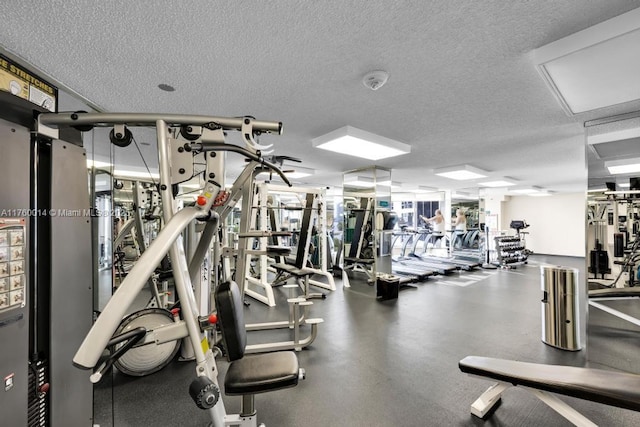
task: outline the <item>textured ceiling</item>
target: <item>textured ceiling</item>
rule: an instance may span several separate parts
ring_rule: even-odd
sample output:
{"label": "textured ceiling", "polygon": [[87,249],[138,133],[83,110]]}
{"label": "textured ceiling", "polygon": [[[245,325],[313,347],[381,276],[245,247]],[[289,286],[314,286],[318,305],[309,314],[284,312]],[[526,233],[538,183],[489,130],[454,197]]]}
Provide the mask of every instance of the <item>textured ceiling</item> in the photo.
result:
{"label": "textured ceiling", "polygon": [[[263,137],[262,143],[276,143],[276,153],[301,158],[304,166],[318,171],[309,184],[340,184],[343,171],[368,166],[370,162],[311,148],[311,139],[347,124],[410,144],[413,153],[377,163],[393,170],[393,181],[447,188],[475,186],[433,176],[432,169],[466,163],[493,172],[491,176],[515,178],[523,185],[535,185],[559,192],[584,190],[587,178],[582,121],[638,109],[638,102],[570,118],[563,111],[534,68],[532,50],[640,6],[638,1],[618,0],[527,1],[523,2],[458,0],[434,1],[272,1],[268,2],[195,0],[190,2],[53,0],[31,1],[4,0],[0,46],[27,61],[105,111],[175,112],[224,116],[251,115],[259,119],[283,121],[284,135]],[[368,90],[360,83],[365,73],[380,68],[391,73],[388,83],[377,91]],[[162,82],[176,87],[175,93],[161,92],[156,86]],[[118,156],[124,162],[133,162],[137,153]],[[150,158],[152,146],[142,151]]]}

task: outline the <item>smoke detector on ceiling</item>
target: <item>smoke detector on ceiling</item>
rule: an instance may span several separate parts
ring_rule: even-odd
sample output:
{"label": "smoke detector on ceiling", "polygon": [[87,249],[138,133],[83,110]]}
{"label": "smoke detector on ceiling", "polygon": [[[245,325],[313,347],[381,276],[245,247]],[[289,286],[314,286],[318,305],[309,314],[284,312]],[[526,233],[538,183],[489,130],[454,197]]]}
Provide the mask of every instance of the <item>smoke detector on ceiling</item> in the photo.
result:
{"label": "smoke detector on ceiling", "polygon": [[364,86],[372,90],[377,90],[383,86],[387,81],[389,77],[389,73],[385,71],[381,70],[377,70],[368,73],[364,76],[363,81]]}

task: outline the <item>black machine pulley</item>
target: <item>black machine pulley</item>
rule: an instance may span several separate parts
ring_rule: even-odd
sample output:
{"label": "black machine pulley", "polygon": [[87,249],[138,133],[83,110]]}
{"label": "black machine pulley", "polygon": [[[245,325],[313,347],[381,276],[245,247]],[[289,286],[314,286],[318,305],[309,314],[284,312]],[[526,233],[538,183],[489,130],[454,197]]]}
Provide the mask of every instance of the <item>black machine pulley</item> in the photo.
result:
{"label": "black machine pulley", "polygon": [[220,395],[220,391],[214,382],[209,378],[205,376],[199,376],[193,380],[189,388],[189,393],[199,409],[210,409],[218,402]]}
{"label": "black machine pulley", "polygon": [[[75,129],[82,132],[86,132],[92,130],[94,126],[90,124],[84,124],[86,125],[81,125],[71,126]],[[80,110],[71,114],[71,118],[74,120],[78,120],[78,113],[87,113],[87,111]]]}
{"label": "black machine pulley", "polygon": [[130,145],[133,139],[133,135],[129,129],[125,127],[121,129],[116,130],[115,128],[110,131],[109,137],[111,143],[119,147],[126,147]]}
{"label": "black machine pulley", "polygon": [[194,129],[192,125],[189,125],[183,124],[180,129],[180,133],[186,140],[193,141],[197,140],[201,135],[201,132],[194,132]]}

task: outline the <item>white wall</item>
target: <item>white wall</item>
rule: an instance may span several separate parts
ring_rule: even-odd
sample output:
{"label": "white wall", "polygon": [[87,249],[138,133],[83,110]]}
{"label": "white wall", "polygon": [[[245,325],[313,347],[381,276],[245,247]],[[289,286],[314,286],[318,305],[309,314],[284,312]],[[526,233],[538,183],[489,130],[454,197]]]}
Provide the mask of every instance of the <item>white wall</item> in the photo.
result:
{"label": "white wall", "polygon": [[499,220],[503,230],[508,230],[510,220],[526,220],[530,227],[525,230],[530,233],[526,236],[527,247],[535,253],[555,255],[574,256],[585,257],[585,237],[586,197],[584,193],[575,193],[573,194],[559,194],[545,197],[513,196],[502,203],[502,214]]}

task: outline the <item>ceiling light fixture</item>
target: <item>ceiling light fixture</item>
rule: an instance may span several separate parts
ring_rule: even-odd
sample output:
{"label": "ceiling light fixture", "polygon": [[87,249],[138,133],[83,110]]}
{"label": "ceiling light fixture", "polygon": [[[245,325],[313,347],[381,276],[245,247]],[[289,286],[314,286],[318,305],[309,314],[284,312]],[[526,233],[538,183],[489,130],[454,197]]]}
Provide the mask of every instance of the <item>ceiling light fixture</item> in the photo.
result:
{"label": "ceiling light fixture", "polygon": [[640,66],[640,51],[637,47],[640,43],[640,7],[537,49],[533,52],[538,70],[552,92],[569,115],[573,115],[635,100],[640,90],[640,81],[637,77]]}
{"label": "ceiling light fixture", "polygon": [[550,191],[546,190],[539,190],[535,192],[526,195],[533,197],[538,197],[551,196],[552,194]]}
{"label": "ceiling light fixture", "polygon": [[466,165],[455,166],[443,168],[439,168],[434,170],[434,174],[451,179],[458,180],[467,180],[480,178],[484,178],[488,176],[489,172],[464,164]]}
{"label": "ceiling light fixture", "polygon": [[477,184],[481,186],[494,188],[505,187],[516,185],[516,181],[511,179],[504,178],[499,180],[483,182]]}
{"label": "ceiling light fixture", "polygon": [[640,158],[635,158],[631,159],[615,160],[605,162],[605,166],[608,170],[610,174],[625,174],[636,173],[640,172]]}
{"label": "ceiling light fixture", "polygon": [[[288,178],[297,179],[314,175],[315,174],[315,170],[310,168],[306,168],[298,166],[294,166],[292,170],[288,170],[284,172],[285,174]],[[284,167],[287,168],[286,164]]]}
{"label": "ceiling light fixture", "polygon": [[461,199],[472,200],[476,200],[479,198],[476,196],[470,195],[469,193],[461,192],[453,192],[451,196],[452,199]]}
{"label": "ceiling light fixture", "polygon": [[400,188],[402,185],[402,183],[395,181],[386,180],[384,181],[379,181],[378,180],[377,185],[382,186],[394,188]]}
{"label": "ceiling light fixture", "polygon": [[421,186],[419,185],[417,189],[411,191],[418,193],[428,193],[435,192],[439,191],[439,189],[435,187],[425,186]]}
{"label": "ceiling light fixture", "polygon": [[355,176],[351,175],[346,177],[343,184],[344,187],[357,187],[368,188],[374,186],[374,179],[369,177]]}
{"label": "ceiling light fixture", "polygon": [[536,193],[537,193],[542,189],[539,187],[534,187],[528,188],[515,189],[508,191],[515,194],[521,194],[530,195]]}
{"label": "ceiling light fixture", "polygon": [[318,148],[339,153],[371,160],[379,160],[404,154],[410,153],[411,149],[410,145],[388,138],[349,126],[345,126],[336,130],[312,140],[312,146]]}

